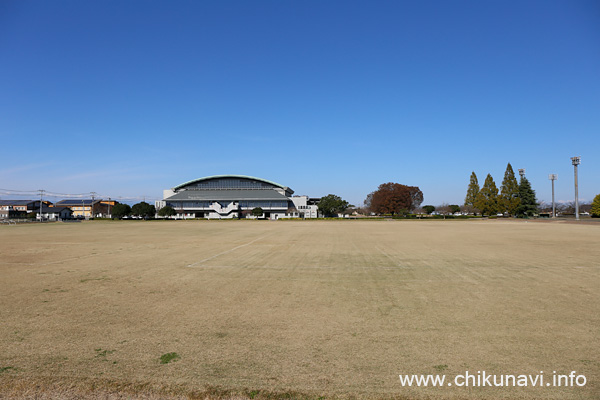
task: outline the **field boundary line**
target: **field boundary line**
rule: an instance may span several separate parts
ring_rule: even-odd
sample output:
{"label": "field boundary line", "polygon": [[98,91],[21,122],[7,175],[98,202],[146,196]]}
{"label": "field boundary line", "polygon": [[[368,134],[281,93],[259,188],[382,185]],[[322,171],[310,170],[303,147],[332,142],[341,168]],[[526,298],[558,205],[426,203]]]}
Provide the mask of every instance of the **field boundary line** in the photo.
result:
{"label": "field boundary line", "polygon": [[247,243],[242,244],[230,249],[217,254],[194,263],[187,265],[188,268],[193,267],[220,256],[234,251],[240,248],[250,245],[255,242],[270,236],[271,235],[265,235],[251,241]]}

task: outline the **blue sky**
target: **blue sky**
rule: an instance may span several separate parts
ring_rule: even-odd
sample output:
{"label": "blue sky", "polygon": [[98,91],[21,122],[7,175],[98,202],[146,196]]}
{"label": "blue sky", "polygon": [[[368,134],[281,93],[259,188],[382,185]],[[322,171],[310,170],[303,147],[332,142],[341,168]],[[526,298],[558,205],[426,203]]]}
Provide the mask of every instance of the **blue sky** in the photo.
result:
{"label": "blue sky", "polygon": [[357,205],[380,184],[391,181],[421,187],[427,204],[462,203],[472,170],[482,183],[490,172],[499,187],[507,164],[525,169],[539,200],[551,200],[549,173],[557,173],[556,198],[565,202],[573,199],[573,168],[569,157],[582,156],[579,173],[580,199],[591,200],[600,190],[600,4],[596,1],[226,1],[5,1],[0,3],[0,136],[4,147],[0,161],[0,188],[25,191],[43,189],[61,193],[96,192],[105,196],[161,198],[162,190],[198,177],[220,174],[240,174],[262,177],[291,187],[299,194],[318,196],[335,193]]}

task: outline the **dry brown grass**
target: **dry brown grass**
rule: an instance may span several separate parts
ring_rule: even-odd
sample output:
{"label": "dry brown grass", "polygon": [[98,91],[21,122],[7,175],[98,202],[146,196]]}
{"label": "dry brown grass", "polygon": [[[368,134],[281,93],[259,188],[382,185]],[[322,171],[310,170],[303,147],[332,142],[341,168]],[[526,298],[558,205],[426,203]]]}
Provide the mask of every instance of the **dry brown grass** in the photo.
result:
{"label": "dry brown grass", "polygon": [[[0,398],[100,398],[104,399],[245,398],[524,398],[600,398],[600,226],[591,224],[536,223],[521,221],[247,221],[98,222],[0,227]],[[460,374],[467,370],[501,374],[568,373],[573,370],[588,377],[585,388],[402,388],[397,374]],[[161,365],[160,356],[175,351],[181,359]]]}

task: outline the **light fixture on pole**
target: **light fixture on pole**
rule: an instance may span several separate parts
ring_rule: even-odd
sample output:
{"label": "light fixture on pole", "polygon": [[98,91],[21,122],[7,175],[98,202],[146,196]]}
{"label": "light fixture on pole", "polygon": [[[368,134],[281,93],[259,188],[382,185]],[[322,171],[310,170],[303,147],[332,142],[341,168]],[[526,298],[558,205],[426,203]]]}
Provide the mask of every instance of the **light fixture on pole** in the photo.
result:
{"label": "light fixture on pole", "polygon": [[575,204],[576,220],[579,220],[579,212],[578,191],[578,165],[579,165],[581,161],[581,157],[577,156],[575,157],[571,157],[572,163],[574,167],[574,175],[575,197]]}
{"label": "light fixture on pole", "polygon": [[524,179],[525,173],[525,169],[518,169],[518,172],[522,180],[523,177]]}
{"label": "light fixture on pole", "polygon": [[552,182],[552,218],[556,218],[555,198],[554,181],[557,180],[557,174],[549,174],[549,178]]}

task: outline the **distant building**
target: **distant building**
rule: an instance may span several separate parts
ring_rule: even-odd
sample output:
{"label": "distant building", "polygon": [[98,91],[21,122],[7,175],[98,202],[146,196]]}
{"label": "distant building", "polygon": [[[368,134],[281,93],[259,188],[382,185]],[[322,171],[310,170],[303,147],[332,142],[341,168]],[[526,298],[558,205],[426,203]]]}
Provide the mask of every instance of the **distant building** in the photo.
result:
{"label": "distant building", "polygon": [[292,196],[291,199],[295,206],[298,211],[298,218],[318,218],[318,203],[320,200],[320,198],[310,198],[307,196]]}
{"label": "distant building", "polygon": [[[17,218],[26,218],[28,213],[33,212],[38,213],[40,208],[40,200],[0,200],[0,219]],[[43,201],[42,204],[46,207],[53,205],[48,201]]]}
{"label": "distant building", "polygon": [[[43,206],[41,212],[41,218],[44,220],[49,220],[51,221],[67,219],[72,219],[73,213],[71,209],[67,207],[51,207]],[[40,219],[39,211],[38,209],[37,219]]]}
{"label": "distant building", "polygon": [[[32,212],[39,211],[40,204],[40,200],[0,200],[0,209],[9,210],[28,212]],[[52,206],[52,203],[49,201],[42,201],[42,204],[46,206]]]}
{"label": "distant building", "polygon": [[4,210],[5,211],[18,211],[27,212],[28,208],[28,205],[34,201],[30,200],[0,200],[0,209]]}
{"label": "distant building", "polygon": [[241,175],[218,175],[196,179],[179,185],[163,192],[163,200],[155,202],[157,210],[168,205],[175,209],[177,218],[205,218],[214,219],[253,218],[251,213],[254,208],[261,208],[263,212],[262,218],[272,219],[285,218],[315,218],[317,214],[317,207],[308,196],[292,196],[294,191],[288,187],[274,182],[259,178]]}
{"label": "distant building", "polygon": [[[62,200],[56,203],[54,207],[68,207],[73,213],[73,217],[78,218],[108,217],[109,208],[114,205],[100,199],[69,199],[65,200]],[[116,203],[115,201],[110,203]]]}
{"label": "distant building", "polygon": [[27,212],[25,211],[10,209],[7,207],[0,207],[0,219],[7,219],[22,218],[26,218],[27,214]]}

